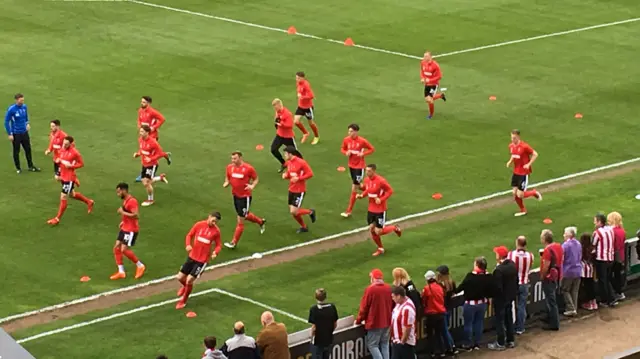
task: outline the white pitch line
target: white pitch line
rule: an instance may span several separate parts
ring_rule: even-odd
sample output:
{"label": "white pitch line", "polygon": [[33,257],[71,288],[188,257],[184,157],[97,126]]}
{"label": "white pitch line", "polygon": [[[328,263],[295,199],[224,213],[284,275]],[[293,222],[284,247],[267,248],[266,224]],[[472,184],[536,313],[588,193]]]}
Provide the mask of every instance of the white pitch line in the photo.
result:
{"label": "white pitch line", "polygon": [[300,321],[307,324],[307,320],[304,319],[293,314],[276,308],[249,298],[234,294],[221,289],[214,289],[215,292],[243,301],[259,306],[270,311],[278,313],[295,320]]}
{"label": "white pitch line", "polygon": [[[466,49],[435,55],[434,57],[443,57],[494,48],[517,44],[532,41],[586,31],[640,21],[640,17],[605,23],[584,27],[530,37],[487,45]],[[128,2],[150,7],[196,16],[257,28],[265,30],[283,33],[287,33],[286,29],[277,28],[229,18],[212,15],[204,13],[137,0],[128,0]],[[419,60],[423,57],[395,51],[388,50],[367,46],[355,44],[354,47],[366,50],[404,57]],[[297,32],[295,35],[308,38],[336,43],[344,45],[344,40],[337,40],[304,33]]]}
{"label": "white pitch line", "polygon": [[[127,292],[152,285],[175,280],[174,274],[164,277],[133,285],[112,290],[46,307],[40,309],[8,316],[0,319],[0,324],[27,317],[64,308],[75,305],[93,301],[100,298]],[[506,195],[511,194],[512,190],[504,190],[506,191],[497,192],[484,196],[421,212],[404,216],[387,222],[391,224],[406,220],[430,215],[476,203]],[[547,180],[530,185],[531,188],[555,183],[619,167],[640,161],[640,156],[632,159],[603,166]],[[355,229],[338,233],[306,242],[301,243],[267,251],[262,253],[262,256],[272,255],[323,242],[366,231],[369,227],[361,227]],[[256,259],[251,256],[247,256],[206,267],[205,271],[208,271],[229,266],[235,264]]]}

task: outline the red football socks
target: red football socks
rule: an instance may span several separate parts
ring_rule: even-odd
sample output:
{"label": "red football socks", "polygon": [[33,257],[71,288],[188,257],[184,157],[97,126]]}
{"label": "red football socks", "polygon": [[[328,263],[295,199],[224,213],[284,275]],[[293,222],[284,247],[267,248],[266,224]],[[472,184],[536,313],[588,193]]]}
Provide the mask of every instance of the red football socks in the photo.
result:
{"label": "red football socks", "polygon": [[528,191],[524,191],[524,198],[536,197],[537,191],[535,190],[526,190]]}
{"label": "red football socks", "polygon": [[306,228],[306,225],[302,217],[303,216],[299,214],[297,215],[293,215],[293,216],[296,221],[301,227],[302,228]]}
{"label": "red football socks", "polygon": [[394,232],[395,228],[395,226],[389,225],[383,227],[381,235],[383,236],[388,234]]}
{"label": "red football socks", "polygon": [[123,251],[124,256],[125,256],[134,263],[138,263],[139,261],[139,260],[133,251],[129,249],[125,249],[127,250]]}
{"label": "red football socks", "polygon": [[351,213],[355,204],[357,197],[357,193],[355,192],[351,192],[348,208],[347,207],[346,213]]}
{"label": "red football socks", "polygon": [[75,192],[73,196],[74,199],[84,202],[85,204],[89,204],[91,201],[90,199],[86,197],[82,194],[78,192]]}
{"label": "red football socks", "polygon": [[188,298],[191,293],[193,288],[193,284],[186,284],[185,287],[185,291],[183,295],[182,301],[185,303],[187,302]]}
{"label": "red football socks", "polygon": [[58,213],[57,212],[56,218],[61,219],[63,215],[66,210],[68,201],[66,200],[68,199],[61,199],[60,201]]}
{"label": "red football socks", "polygon": [[442,94],[440,93],[438,93],[433,96],[433,100],[436,100],[442,98]]}
{"label": "red football socks", "polygon": [[311,123],[309,124],[313,132],[315,137],[318,137],[319,135],[318,129],[316,124],[315,123]]}
{"label": "red football socks", "polygon": [[305,127],[303,123],[301,122],[296,123],[296,125],[298,128],[303,134],[303,135],[307,135],[308,133],[308,132]]}
{"label": "red football socks", "polygon": [[526,212],[526,210],[524,204],[523,199],[515,195],[514,197],[515,201],[518,205],[520,209],[521,212]]}
{"label": "red football socks", "polygon": [[232,241],[236,245],[239,241],[241,237],[244,230],[244,223],[240,222],[238,222],[236,226]]}
{"label": "red football socks", "polygon": [[433,116],[435,108],[434,109],[434,104],[432,103],[427,104],[429,105],[429,110],[430,116]]}
{"label": "red football socks", "polygon": [[311,214],[311,210],[302,208],[301,207],[298,211],[298,215],[300,216],[307,215]]}
{"label": "red football socks", "polygon": [[246,216],[245,219],[253,223],[258,223],[256,224],[262,225],[263,223],[262,219],[253,214],[254,213],[249,212]]}
{"label": "red football socks", "polygon": [[114,253],[115,261],[118,266],[123,264],[122,256],[122,252],[120,248],[121,247],[114,247],[113,251]]}
{"label": "red football socks", "polygon": [[371,235],[371,237],[373,241],[374,241],[378,248],[383,248],[382,241],[381,242],[381,237],[374,232],[372,230]]}

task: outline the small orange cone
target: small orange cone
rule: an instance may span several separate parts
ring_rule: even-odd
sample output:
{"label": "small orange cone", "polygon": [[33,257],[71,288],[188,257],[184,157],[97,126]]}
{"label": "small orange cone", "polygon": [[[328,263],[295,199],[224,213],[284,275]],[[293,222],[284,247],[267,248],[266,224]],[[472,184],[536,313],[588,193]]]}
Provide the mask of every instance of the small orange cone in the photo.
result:
{"label": "small orange cone", "polygon": [[489,99],[491,101],[496,101],[497,99],[497,97],[495,96],[490,96]]}
{"label": "small orange cone", "polygon": [[259,144],[255,146],[256,150],[260,151],[264,149],[264,146],[260,144]]}
{"label": "small orange cone", "polygon": [[576,113],[574,117],[577,119],[582,119],[583,117],[584,116],[580,113]]}
{"label": "small orange cone", "polygon": [[433,199],[438,200],[442,199],[442,197],[443,197],[441,193],[434,193],[432,196]]}
{"label": "small orange cone", "polygon": [[288,34],[293,35],[297,33],[297,29],[293,26],[290,26],[287,31]]}
{"label": "small orange cone", "polygon": [[345,172],[346,170],[346,168],[342,166],[338,166],[340,167],[337,167],[337,171],[341,172]]}
{"label": "small orange cone", "polygon": [[191,311],[190,311],[186,313],[186,317],[191,318],[193,318],[197,316],[197,314],[195,312]]}
{"label": "small orange cone", "polygon": [[545,218],[543,221],[544,224],[549,224],[553,223],[552,219],[548,218]]}
{"label": "small orange cone", "polygon": [[91,280],[92,279],[88,276],[82,276],[80,279],[81,282],[87,282]]}
{"label": "small orange cone", "polygon": [[354,46],[354,42],[351,37],[347,38],[344,42],[344,45],[347,46]]}

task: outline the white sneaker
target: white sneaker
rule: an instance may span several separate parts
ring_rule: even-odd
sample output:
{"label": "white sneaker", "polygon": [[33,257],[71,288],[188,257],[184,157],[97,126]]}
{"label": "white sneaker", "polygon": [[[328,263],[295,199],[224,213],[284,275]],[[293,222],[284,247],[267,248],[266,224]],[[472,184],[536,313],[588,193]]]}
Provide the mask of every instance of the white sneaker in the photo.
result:
{"label": "white sneaker", "polygon": [[260,226],[260,234],[264,234],[264,233],[266,230],[266,219],[264,218],[262,218],[262,224]]}
{"label": "white sneaker", "polygon": [[168,184],[169,183],[167,177],[166,178],[166,174],[163,173],[161,174],[160,175],[160,180],[166,184]]}
{"label": "white sneaker", "polygon": [[621,301],[626,299],[626,297],[624,293],[619,293],[621,294],[616,295],[616,299],[617,301]]}
{"label": "white sneaker", "polygon": [[536,198],[538,201],[542,201],[543,198],[541,192],[537,191],[536,192]]}
{"label": "white sneaker", "polygon": [[345,218],[349,218],[351,215],[352,214],[347,212],[343,212],[342,211],[341,216]]}
{"label": "white sneaker", "polygon": [[153,200],[148,200],[144,201],[141,205],[144,207],[150,206],[155,203],[154,202]]}
{"label": "white sneaker", "polygon": [[233,249],[237,246],[234,243],[230,242],[226,243],[224,243],[225,247],[232,249]]}
{"label": "white sneaker", "polygon": [[513,215],[516,217],[518,217],[523,216],[527,214],[527,212],[518,212]]}

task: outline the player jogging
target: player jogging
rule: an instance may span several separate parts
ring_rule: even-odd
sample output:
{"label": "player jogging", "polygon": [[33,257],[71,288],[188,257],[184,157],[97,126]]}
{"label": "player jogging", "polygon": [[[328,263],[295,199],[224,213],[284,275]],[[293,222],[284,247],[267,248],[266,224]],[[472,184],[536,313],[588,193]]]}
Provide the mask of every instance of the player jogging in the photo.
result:
{"label": "player jogging", "polygon": [[51,131],[49,137],[49,147],[44,151],[45,155],[53,154],[53,161],[54,177],[56,181],[60,181],[60,165],[56,161],[62,148],[64,140],[67,135],[60,127],[61,123],[59,120],[55,119],[55,120],[50,121],[50,127]]}
{"label": "player jogging", "polygon": [[136,264],[136,270],[135,279],[139,279],[144,275],[146,268],[130,248],[134,246],[138,237],[139,227],[139,207],[137,199],[129,193],[129,185],[123,182],[116,185],[116,193],[123,201],[122,206],[118,208],[117,213],[121,215],[120,230],[113,249],[114,256],[118,271],[109,277],[112,281],[126,278],[126,274],[124,268],[122,256],[126,256],[132,262]]}
{"label": "player jogging", "polygon": [[155,176],[158,168],[158,160],[166,155],[156,140],[151,137],[151,130],[149,126],[143,125],[139,131],[140,136],[139,141],[139,151],[133,154],[133,158],[141,157],[142,167],[141,174],[142,182],[146,189],[148,195],[147,199],[142,204],[142,206],[151,206],[154,202],[154,194],[153,183],[159,181],[168,183],[165,173]]}
{"label": "player jogging", "polygon": [[431,52],[427,51],[424,55],[423,60],[421,60],[421,81],[424,85],[424,94],[425,100],[428,104],[429,108],[429,114],[427,119],[431,119],[434,114],[434,101],[441,98],[442,100],[446,102],[446,98],[444,93],[438,91],[439,83],[442,77],[442,75],[439,64],[434,60],[433,60]]}
{"label": "player jogging", "polygon": [[67,207],[67,199],[69,195],[74,199],[84,202],[87,206],[87,210],[89,214],[93,211],[94,201],[75,191],[75,187],[79,187],[79,182],[76,175],[75,170],[83,167],[84,163],[82,157],[74,145],[74,138],[70,136],[65,136],[62,147],[59,152],[56,160],[60,169],[60,180],[62,187],[61,191],[59,209],[57,215],[46,222],[51,225],[58,225]]}
{"label": "player jogging", "polygon": [[302,116],[306,117],[314,134],[314,138],[311,144],[314,145],[320,141],[318,129],[315,120],[314,105],[313,107],[314,94],[304,72],[301,71],[296,73],[297,94],[298,102],[298,106],[295,113],[294,121],[296,126],[300,129],[303,134],[301,141],[301,144],[305,142],[309,134],[305,127],[300,120]]}
{"label": "player jogging", "polygon": [[514,199],[521,210],[513,215],[518,216],[522,216],[528,214],[524,205],[523,198],[535,197],[538,201],[542,200],[542,195],[539,191],[533,190],[527,190],[529,175],[532,171],[532,165],[538,157],[538,153],[520,138],[520,131],[516,129],[511,131],[511,142],[509,146],[510,154],[510,158],[506,165],[507,168],[513,164],[514,167],[511,182],[513,189]]}
{"label": "player jogging", "polygon": [[378,247],[372,255],[377,257],[385,252],[382,244],[381,237],[394,231],[399,238],[402,234],[402,229],[396,225],[385,225],[386,220],[387,200],[393,193],[393,189],[385,179],[376,173],[378,167],[374,164],[370,164],[366,166],[366,176],[364,180],[364,191],[356,196],[363,199],[365,196],[369,198],[369,202],[367,220],[370,229],[370,233],[373,240]]}
{"label": "player jogging", "polygon": [[252,200],[252,192],[260,181],[254,167],[244,161],[241,152],[237,151],[231,153],[231,164],[227,165],[225,180],[222,186],[225,188],[231,185],[234,205],[237,215],[237,223],[232,241],[224,245],[232,249],[236,247],[241,237],[244,230],[244,223],[245,219],[259,225],[261,235],[265,232],[266,219],[257,217],[256,215],[250,212],[250,207]]}
{"label": "player jogging", "polygon": [[367,140],[359,135],[359,125],[355,124],[350,124],[348,127],[348,136],[344,138],[342,145],[341,152],[348,157],[348,163],[350,174],[352,181],[352,188],[348,206],[346,211],[340,214],[341,216],[347,218],[351,216],[351,213],[355,203],[358,190],[361,189],[363,179],[366,165],[365,161],[365,157],[373,153],[375,149]]}
{"label": "player jogging", "polygon": [[[151,106],[152,100],[151,96],[143,96],[141,99],[141,104],[138,113],[138,129],[145,125],[151,129],[150,136],[157,141],[159,141],[158,129],[164,124],[165,120],[164,116],[158,111]],[[164,157],[169,165],[171,165],[171,152],[166,152]],[[142,182],[142,176],[140,175],[136,178],[136,182]]]}
{"label": "player jogging", "polygon": [[283,179],[289,179],[289,184],[288,203],[290,212],[294,219],[299,223],[300,227],[296,233],[304,233],[309,231],[302,216],[309,215],[312,223],[316,222],[316,210],[301,208],[304,197],[306,193],[306,181],[313,176],[313,172],[308,164],[294,146],[287,146],[284,151],[284,155],[286,160],[286,169],[282,176]]}
{"label": "player jogging", "polygon": [[[196,222],[186,236],[185,241],[185,248],[188,253],[188,258],[181,268],[177,275],[177,280],[183,285],[176,294],[182,298],[176,305],[176,309],[181,309],[185,307],[189,296],[192,291],[195,280],[202,274],[209,259],[215,259],[221,250],[221,235],[217,223],[221,218],[220,212],[212,212],[206,220]],[[211,254],[211,247],[215,241],[215,247]]]}
{"label": "player jogging", "polygon": [[271,146],[271,154],[280,162],[281,166],[278,172],[281,173],[285,170],[285,161],[280,151],[280,147],[285,146],[291,146],[296,148],[293,129],[293,117],[291,112],[284,106],[282,101],[276,98],[272,101],[272,105],[275,111],[275,120],[276,135],[273,140]]}

